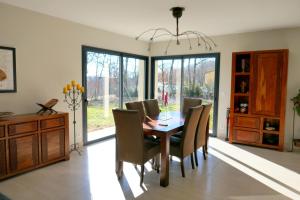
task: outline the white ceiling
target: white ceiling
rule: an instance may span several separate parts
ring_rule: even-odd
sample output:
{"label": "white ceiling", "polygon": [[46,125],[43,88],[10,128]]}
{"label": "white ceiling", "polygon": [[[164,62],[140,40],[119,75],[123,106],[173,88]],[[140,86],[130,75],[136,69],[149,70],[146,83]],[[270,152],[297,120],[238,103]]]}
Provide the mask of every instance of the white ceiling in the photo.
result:
{"label": "white ceiling", "polygon": [[180,27],[181,31],[190,30],[196,30],[201,31],[209,35],[219,35],[244,32],[248,32],[272,29],[294,27],[300,26],[300,0],[0,0],[2,2],[68,20],[105,30],[133,37],[150,28],[165,27],[172,31],[175,31],[175,19],[173,18],[169,9],[174,6],[182,6],[186,8],[180,21]]}

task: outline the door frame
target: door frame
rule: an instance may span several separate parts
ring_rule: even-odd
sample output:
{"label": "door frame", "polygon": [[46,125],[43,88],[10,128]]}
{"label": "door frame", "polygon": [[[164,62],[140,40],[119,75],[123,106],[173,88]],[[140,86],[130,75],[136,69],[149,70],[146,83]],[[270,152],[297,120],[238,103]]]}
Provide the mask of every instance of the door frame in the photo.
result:
{"label": "door frame", "polygon": [[[150,89],[150,97],[154,99],[155,75],[156,74],[155,67],[155,60],[159,60],[180,59],[182,61],[181,66],[181,85],[182,87],[183,80],[183,67],[184,63],[183,60],[187,58],[204,58],[211,57],[215,58],[215,75],[214,102],[214,107],[213,116],[214,120],[213,127],[213,133],[209,136],[217,137],[218,112],[219,90],[220,69],[220,54],[218,51],[217,53],[213,53],[195,54],[179,55],[163,56],[159,56],[151,57],[151,68]],[[182,103],[182,97],[181,99],[181,105]],[[182,88],[181,89],[181,94],[182,92]]]}
{"label": "door frame", "polygon": [[[90,46],[82,45],[81,51],[82,55],[82,84],[86,89],[87,92],[87,81],[86,77],[87,69],[86,70],[87,62],[87,52],[92,51],[92,52],[108,54],[118,56],[120,57],[119,67],[119,76],[120,80],[119,89],[119,94],[120,98],[119,103],[120,108],[123,108],[123,75],[122,77],[123,71],[123,58],[126,57],[139,59],[144,60],[145,64],[144,77],[145,77],[144,84],[145,87],[144,92],[144,98],[147,99],[148,97],[148,84],[149,80],[148,76],[149,72],[149,57],[141,55],[134,54],[122,52],[111,50],[94,47]],[[82,97],[83,98],[82,103],[82,123],[83,145],[87,145],[102,141],[116,137],[115,136],[115,134],[110,136],[104,137],[96,140],[90,141],[88,141],[87,116],[87,107],[88,103],[87,98],[87,93],[85,92]]]}

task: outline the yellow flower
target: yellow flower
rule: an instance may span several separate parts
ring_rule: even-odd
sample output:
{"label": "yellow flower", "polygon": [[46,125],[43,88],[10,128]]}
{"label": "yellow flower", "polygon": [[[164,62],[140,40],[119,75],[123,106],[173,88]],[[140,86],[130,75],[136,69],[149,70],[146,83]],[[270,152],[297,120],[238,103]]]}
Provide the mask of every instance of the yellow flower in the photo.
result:
{"label": "yellow flower", "polygon": [[79,90],[81,89],[81,85],[78,83],[76,86],[78,91]]}
{"label": "yellow flower", "polygon": [[67,87],[64,87],[63,89],[63,93],[66,94],[68,92]]}
{"label": "yellow flower", "polygon": [[67,86],[67,90],[71,90],[71,85],[69,84],[67,84],[66,88]]}
{"label": "yellow flower", "polygon": [[72,80],[71,83],[72,86],[76,86],[76,81],[74,80]]}
{"label": "yellow flower", "polygon": [[84,93],[85,89],[86,88],[82,87],[80,89],[81,93]]}

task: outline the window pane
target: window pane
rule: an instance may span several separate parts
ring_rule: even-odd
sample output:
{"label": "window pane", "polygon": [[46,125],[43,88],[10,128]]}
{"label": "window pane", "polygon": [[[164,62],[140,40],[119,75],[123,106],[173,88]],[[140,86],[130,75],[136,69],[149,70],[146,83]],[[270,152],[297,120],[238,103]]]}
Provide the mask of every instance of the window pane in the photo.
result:
{"label": "window pane", "polygon": [[[208,58],[188,58],[184,59],[183,82],[183,97],[198,97],[202,99],[204,104],[212,103],[214,107],[215,72],[215,58],[206,57]],[[213,106],[211,111],[210,120],[210,133],[212,133],[213,126]]]}
{"label": "window pane", "polygon": [[87,113],[88,135],[87,139],[90,141],[104,137],[114,134],[114,123],[113,116],[111,110],[115,108],[119,107],[120,98],[119,97],[119,86],[120,82],[119,77],[119,56],[112,55],[93,52],[88,52],[87,55],[87,100],[89,101],[87,109]]}
{"label": "window pane", "polygon": [[160,103],[161,109],[164,112],[166,108],[163,106],[163,96],[167,96],[168,100],[168,105],[167,107],[168,111],[180,111],[181,93],[181,60],[179,59],[173,59],[171,60],[157,60],[155,63],[155,69],[157,74],[155,78],[156,78],[155,83],[155,98],[157,98]]}
{"label": "window pane", "polygon": [[135,101],[139,101],[144,100],[145,91],[145,79],[144,75],[145,71],[145,61],[140,59],[130,58],[124,57],[123,60],[123,99],[124,105],[126,102]]}

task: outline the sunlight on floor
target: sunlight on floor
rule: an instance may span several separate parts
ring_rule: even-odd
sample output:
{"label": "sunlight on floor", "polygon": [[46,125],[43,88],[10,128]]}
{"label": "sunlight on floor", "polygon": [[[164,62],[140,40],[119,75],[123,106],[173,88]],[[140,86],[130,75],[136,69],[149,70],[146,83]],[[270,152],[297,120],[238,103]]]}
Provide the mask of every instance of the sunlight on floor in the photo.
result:
{"label": "sunlight on floor", "polygon": [[297,173],[281,166],[263,158],[239,148],[221,140],[217,139],[211,139],[209,143],[210,148],[209,153],[225,162],[255,179],[266,185],[276,191],[287,196],[288,197],[294,199],[300,199],[300,195],[292,190],[300,191],[300,175]]}
{"label": "sunlight on floor", "polygon": [[[114,151],[114,146],[115,140],[111,140],[109,141],[103,142],[99,145],[90,146],[87,150],[88,162],[88,167],[90,188],[90,192],[92,199],[125,199],[124,192],[121,184],[123,184],[123,187],[127,187],[127,184],[120,183],[115,173],[115,165],[107,164],[108,163],[115,163],[115,158],[111,153],[105,154],[101,153],[101,158],[99,152]],[[148,190],[144,183],[141,188],[140,183],[140,165],[136,169],[133,164],[124,162],[123,165],[123,178],[124,182],[128,183],[128,188],[135,198],[139,196]],[[145,174],[151,172],[152,170],[151,164],[149,162],[145,164]],[[100,179],[106,181],[99,181]]]}
{"label": "sunlight on floor", "polygon": [[[101,157],[99,157],[99,151],[106,151],[112,148],[108,147],[110,142],[106,142],[99,145],[90,146],[87,150],[88,162],[88,168],[90,188],[91,199],[96,199],[94,200],[103,199],[125,199],[122,189],[115,174],[113,168],[115,166],[104,164],[107,163],[114,162],[114,157],[109,156],[112,154],[101,154]],[[107,190],[107,185],[110,189]],[[108,155],[104,157],[103,155]],[[106,181],[99,181],[104,180]]]}
{"label": "sunlight on floor", "polygon": [[135,198],[144,193],[147,189],[144,183],[142,188],[140,185],[140,167],[139,167],[136,169],[133,164],[128,163],[124,163],[124,169],[126,168],[126,170],[124,170],[123,169],[125,177],[127,180],[134,197],[136,197]]}

